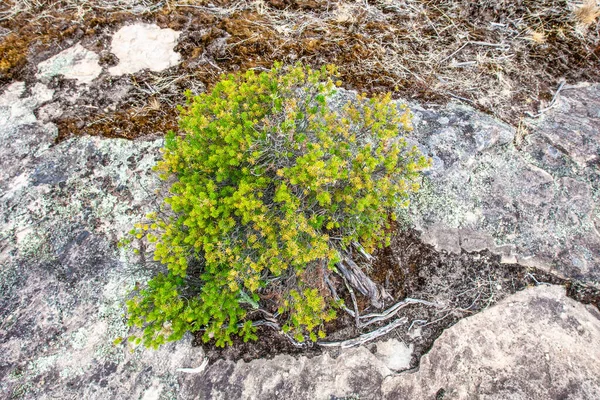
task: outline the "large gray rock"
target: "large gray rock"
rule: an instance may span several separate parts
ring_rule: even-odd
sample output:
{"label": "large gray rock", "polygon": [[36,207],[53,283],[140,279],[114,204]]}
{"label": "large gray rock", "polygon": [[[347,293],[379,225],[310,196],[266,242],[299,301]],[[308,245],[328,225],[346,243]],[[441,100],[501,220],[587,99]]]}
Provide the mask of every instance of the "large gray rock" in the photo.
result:
{"label": "large gray rock", "polygon": [[440,249],[456,252],[489,250],[502,256],[504,261],[547,269],[568,278],[582,279],[589,283],[597,283],[600,279],[600,85],[564,88],[556,105],[538,120],[529,122],[532,127],[519,149],[512,143],[521,141],[523,132],[517,133],[515,129],[465,106],[452,104],[441,110],[431,110],[416,105],[412,107],[415,114],[415,140],[426,153],[433,157],[434,165],[424,181],[424,189],[411,204],[411,218],[423,235],[424,240]]}
{"label": "large gray rock", "polygon": [[197,366],[204,359],[200,348],[192,348],[190,339],[166,347],[157,352],[114,345],[112,341],[129,333],[123,316],[125,299],[137,281],[147,280],[147,272],[116,247],[116,242],[146,213],[152,210],[157,180],[151,169],[158,155],[162,140],[137,142],[86,137],[71,139],[55,145],[56,129],[52,124],[41,125],[33,111],[53,98],[53,92],[39,83],[27,95],[24,83],[14,83],[0,97],[0,138],[3,144],[0,153],[0,398],[44,399],[49,398],[157,398],[159,394],[176,397],[179,375],[176,368]]}
{"label": "large gray rock", "polygon": [[600,346],[595,345],[600,338],[600,314],[597,308],[580,304],[566,297],[563,288],[555,286],[541,286],[522,291],[475,316],[461,320],[438,338],[432,350],[421,359],[418,372],[401,374],[385,380],[382,390],[387,399],[435,399],[437,395],[444,394],[443,399],[473,399],[477,398],[522,400],[547,399],[600,399]]}
{"label": "large gray rock", "polygon": [[224,361],[219,361],[209,368],[204,375],[182,386],[182,394],[200,399],[321,399],[342,398],[377,399],[506,399],[540,400],[553,399],[600,399],[600,346],[592,345],[600,341],[600,314],[597,309],[576,302],[566,297],[564,288],[556,286],[541,286],[523,291],[474,316],[464,319],[442,334],[430,352],[421,359],[418,371],[395,374],[381,359],[364,348],[345,350],[336,360],[325,354],[308,360],[304,357],[278,356],[271,360],[256,360],[249,363]]}

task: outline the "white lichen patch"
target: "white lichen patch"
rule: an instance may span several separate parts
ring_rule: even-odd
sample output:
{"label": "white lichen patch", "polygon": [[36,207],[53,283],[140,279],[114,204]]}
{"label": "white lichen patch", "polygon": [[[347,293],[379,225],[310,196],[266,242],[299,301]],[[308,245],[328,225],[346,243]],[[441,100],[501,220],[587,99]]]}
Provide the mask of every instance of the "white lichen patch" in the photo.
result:
{"label": "white lichen patch", "polygon": [[154,379],[152,383],[151,387],[146,390],[143,395],[142,400],[159,400],[161,394],[163,390],[163,386],[158,379]]}
{"label": "white lichen patch", "polygon": [[65,50],[41,63],[37,65],[38,72],[35,78],[42,79],[47,79],[61,74],[65,79],[75,79],[80,84],[89,84],[101,74],[102,68],[99,64],[99,55],[84,48],[81,44],[77,44]]}
{"label": "white lichen patch", "polygon": [[33,375],[38,375],[43,373],[47,371],[56,364],[57,360],[58,360],[59,356],[55,354],[38,358],[34,361],[29,364],[27,370]]}
{"label": "white lichen patch", "polygon": [[145,69],[149,69],[152,71],[160,71],[178,64],[181,58],[180,54],[173,51],[180,33],[171,29],[162,29],[156,25],[148,24],[136,24],[124,26],[113,35],[111,43],[111,51],[119,58],[119,64],[109,69],[109,74],[114,75],[132,74]]}
{"label": "white lichen patch", "polygon": [[26,85],[24,82],[15,82],[8,86],[0,97],[0,138],[4,139],[16,126],[34,123],[38,120],[33,111],[42,104],[52,99],[54,92],[53,90],[40,83],[36,83],[31,89],[31,95],[25,97]]}
{"label": "white lichen patch", "polygon": [[89,332],[88,331],[85,327],[81,327],[76,331],[71,334],[71,344],[73,348],[73,349],[78,350],[82,349],[87,345]]}
{"label": "white lichen patch", "polygon": [[408,346],[401,342],[395,339],[390,339],[386,341],[378,342],[376,345],[377,350],[375,356],[383,362],[390,370],[401,371],[410,368],[413,352],[413,345]]}

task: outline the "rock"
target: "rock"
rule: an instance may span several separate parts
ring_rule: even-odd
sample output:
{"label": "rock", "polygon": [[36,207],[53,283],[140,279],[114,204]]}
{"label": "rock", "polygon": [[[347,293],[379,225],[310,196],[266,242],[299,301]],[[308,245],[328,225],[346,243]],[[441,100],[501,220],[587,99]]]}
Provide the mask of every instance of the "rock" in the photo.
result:
{"label": "rock", "polygon": [[[158,158],[163,139],[149,141],[76,137],[55,144],[56,126],[46,122],[62,112],[56,94],[43,84],[12,83],[0,96],[0,266],[0,397],[30,399],[73,398],[155,398],[206,399],[252,398],[325,399],[344,397],[370,399],[481,397],[496,398],[598,398],[600,389],[597,343],[600,339],[598,312],[565,297],[563,288],[545,286],[526,290],[448,329],[424,358],[418,371],[397,373],[410,365],[413,349],[393,339],[375,344],[374,354],[365,347],[344,350],[335,358],[327,353],[313,358],[280,355],[271,360],[239,361],[219,360],[200,374],[182,374],[177,369],[199,367],[205,358],[202,349],[192,347],[190,336],[155,351],[112,344],[130,333],[122,312],[130,289],[148,278],[152,265],[115,246],[133,224],[155,209],[157,192],[161,186],[151,168]],[[574,129],[590,137],[595,127],[595,87],[565,89],[562,101],[540,121],[520,150],[511,145],[514,129],[466,107],[454,105],[435,110],[414,106],[417,127],[413,140],[437,159],[436,168],[429,172],[423,192],[413,202],[412,217],[427,238],[441,248],[470,251],[489,249],[524,263],[543,259],[563,274],[592,280],[598,272],[592,224],[598,222],[598,182],[593,140],[554,138],[552,129]],[[571,114],[569,123],[560,114],[569,111],[587,119],[587,125]]]}
{"label": "rock", "polygon": [[23,125],[36,122],[37,120],[34,111],[41,105],[52,99],[54,91],[49,89],[44,85],[40,83],[35,84],[31,90],[31,96],[25,97],[26,85],[22,82],[15,82],[7,87],[0,99],[0,110],[2,118],[0,120],[0,135],[8,136],[15,126]]}
{"label": "rock", "polygon": [[157,179],[151,170],[163,140],[133,141],[78,137],[54,145],[57,129],[53,124],[42,125],[36,119],[34,111],[52,98],[52,91],[40,84],[35,85],[28,96],[25,84],[15,82],[0,97],[0,137],[4,144],[0,150],[0,266],[0,398],[18,397],[27,399],[64,398],[140,398],[153,395],[175,396],[180,377],[177,368],[196,366],[203,360],[202,349],[191,347],[191,337],[157,351],[138,349],[132,352],[127,344],[116,346],[113,341],[130,333],[123,316],[124,302],[133,286],[148,279],[148,271],[131,259],[129,252],[117,248],[116,243],[132,226],[134,222],[153,209]]}
{"label": "rock", "polygon": [[395,339],[389,339],[389,340],[376,343],[376,351],[375,355],[387,366],[390,370],[399,371],[405,370],[410,368],[413,352],[413,345],[407,345]]}
{"label": "rock", "polygon": [[77,44],[38,64],[38,72],[35,78],[42,79],[47,79],[58,75],[62,75],[67,79],[75,79],[80,84],[89,84],[101,74],[102,68],[99,64],[99,56],[95,53],[84,48],[81,44]]}
{"label": "rock", "polygon": [[430,352],[421,358],[420,368],[417,372],[400,374],[385,380],[382,390],[386,399],[470,399],[475,398],[498,399],[600,399],[600,347],[591,345],[600,339],[600,314],[596,308],[578,303],[566,297],[563,287],[551,286],[539,286],[516,294],[477,315],[462,320],[441,335]]}
{"label": "rock", "polygon": [[600,90],[597,85],[590,85],[582,84],[575,86],[565,86],[561,92],[561,96],[555,107],[535,122],[536,126],[535,133],[545,139],[547,145],[553,146],[555,150],[566,155],[580,167],[584,168],[591,165],[597,165],[600,161],[599,143],[600,131]]}
{"label": "rock", "polygon": [[180,33],[170,29],[162,29],[155,25],[147,24],[135,24],[125,26],[120,29],[113,35],[111,43],[111,51],[119,58],[119,62],[116,66],[109,68],[109,74],[114,75],[132,74],[145,69],[149,69],[152,71],[160,71],[178,64],[181,58],[180,54],[173,51]]}
{"label": "rock", "polygon": [[600,167],[598,160],[600,152],[600,115],[600,85],[565,88],[557,104],[538,121],[530,121],[533,127],[520,149],[512,143],[516,132],[513,128],[465,106],[451,104],[443,109],[433,110],[413,105],[415,131],[411,139],[435,161],[424,182],[424,188],[413,200],[409,217],[423,234],[423,239],[440,250],[473,252],[488,250],[501,256],[505,262],[514,263],[546,269],[565,278],[578,279],[595,285],[600,279]]}
{"label": "rock", "polygon": [[327,354],[309,359],[303,356],[297,358],[287,355],[280,355],[270,360],[259,359],[246,363],[242,361],[235,363],[225,360],[219,360],[207,369],[204,375],[186,382],[182,387],[181,395],[185,398],[222,400],[233,399],[279,399],[284,398],[289,400],[304,399],[330,399],[353,395],[361,399],[382,399],[381,387],[385,377],[390,375],[391,371],[376,357],[364,347],[360,347],[343,351],[337,358],[332,358]]}
{"label": "rock", "polygon": [[[419,369],[414,372],[394,373],[379,357],[362,348],[346,350],[335,360],[326,354],[309,359],[302,357],[278,356],[271,360],[254,360],[249,363],[224,361],[220,360],[208,368],[205,375],[188,382],[182,387],[182,396],[203,399],[312,399],[349,398],[372,399],[466,399],[473,398],[542,400],[553,398],[591,399],[600,398],[600,346],[589,346],[600,341],[600,314],[597,309],[576,302],[566,297],[564,288],[556,286],[540,286],[519,292],[483,312],[460,321],[440,336],[429,353],[422,357]],[[378,343],[377,349],[398,347],[390,342]],[[406,353],[405,349],[388,352],[393,356]]]}

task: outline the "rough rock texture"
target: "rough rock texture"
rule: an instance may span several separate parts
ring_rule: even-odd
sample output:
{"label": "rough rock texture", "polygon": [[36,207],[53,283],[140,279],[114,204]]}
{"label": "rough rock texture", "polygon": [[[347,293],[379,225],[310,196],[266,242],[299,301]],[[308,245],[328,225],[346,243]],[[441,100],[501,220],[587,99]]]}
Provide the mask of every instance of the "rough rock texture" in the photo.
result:
{"label": "rough rock texture", "polygon": [[518,149],[513,143],[521,141],[523,133],[461,105],[451,105],[441,110],[431,110],[414,105],[415,121],[415,139],[424,151],[433,157],[435,165],[424,182],[425,188],[412,203],[411,218],[424,234],[424,239],[438,248],[455,252],[489,250],[502,256],[508,262],[544,268],[568,278],[582,279],[589,283],[600,281],[600,85],[564,88],[555,107],[544,114],[540,119],[529,122],[533,127]]}
{"label": "rough rock texture", "polygon": [[430,352],[422,358],[420,368],[414,372],[394,373],[374,355],[364,348],[350,349],[335,359],[325,355],[308,359],[304,357],[277,356],[272,360],[256,360],[249,363],[218,361],[206,371],[205,375],[182,387],[182,394],[196,395],[200,399],[327,399],[344,397],[366,399],[469,399],[473,398],[538,400],[555,399],[600,399],[600,346],[590,346],[600,340],[600,314],[597,309],[582,305],[566,297],[562,286],[539,286],[519,293],[472,317],[464,319],[441,335]]}
{"label": "rough rock texture", "polygon": [[170,29],[162,29],[155,25],[147,24],[135,24],[122,27],[113,36],[111,44],[111,51],[118,57],[119,61],[118,65],[109,69],[110,75],[116,75],[131,74],[147,68],[153,71],[160,71],[175,65],[180,62],[180,54],[173,51],[180,33]]}
{"label": "rough rock texture", "polygon": [[555,286],[541,286],[520,292],[477,315],[460,321],[440,336],[431,351],[422,358],[419,370],[413,373],[406,373],[386,380],[382,390],[389,399],[434,399],[437,393],[444,392],[444,399],[467,399],[474,398],[523,400],[542,399],[600,399],[600,347],[592,345],[600,339],[600,314],[595,307],[585,306],[565,297],[563,288]]}
{"label": "rough rock texture", "polygon": [[132,222],[151,210],[156,179],[150,169],[156,159],[161,141],[139,142],[93,138],[76,138],[54,145],[56,129],[52,124],[42,125],[37,121],[33,110],[52,98],[53,92],[41,84],[36,84],[27,95],[24,83],[14,83],[0,97],[0,138],[3,144],[0,159],[0,352],[0,398],[99,398],[158,398],[158,394],[176,396],[179,377],[176,368],[197,366],[202,360],[201,349],[191,347],[191,340],[186,340],[155,352],[139,349],[131,353],[126,345],[115,346],[112,341],[129,333],[123,317],[124,300],[136,282],[146,280],[146,273],[116,248],[116,242],[132,226]]}
{"label": "rough rock texture", "polygon": [[47,79],[58,75],[62,75],[67,79],[74,79],[81,84],[89,84],[101,74],[102,68],[99,64],[99,56],[95,53],[86,49],[79,43],[39,64],[38,65],[38,72],[35,78],[42,79]]}

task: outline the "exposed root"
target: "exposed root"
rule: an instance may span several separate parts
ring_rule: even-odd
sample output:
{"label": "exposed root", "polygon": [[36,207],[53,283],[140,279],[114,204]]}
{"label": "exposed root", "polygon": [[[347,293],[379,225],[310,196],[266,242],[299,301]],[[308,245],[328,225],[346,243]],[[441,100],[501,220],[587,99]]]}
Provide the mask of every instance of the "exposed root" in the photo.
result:
{"label": "exposed root", "polygon": [[[392,300],[392,297],[380,286],[375,283],[369,278],[361,267],[360,267],[346,254],[343,260],[336,264],[336,267],[340,274],[349,285],[357,289],[362,295],[367,297],[375,308],[381,308],[386,300]],[[350,287],[349,290],[355,303],[354,293]]]}
{"label": "exposed root", "polygon": [[365,315],[359,316],[360,323],[359,328],[361,328],[377,323],[385,321],[393,317],[403,308],[409,305],[414,304],[421,304],[430,307],[435,307],[439,308],[442,306],[428,301],[410,298],[406,298],[381,313],[372,313]]}
{"label": "exposed root", "polygon": [[323,347],[339,347],[343,349],[347,348],[356,347],[385,335],[401,325],[406,324],[408,320],[405,318],[398,318],[389,324],[381,327],[368,333],[362,334],[358,337],[346,340],[333,342],[318,341],[317,344]]}

